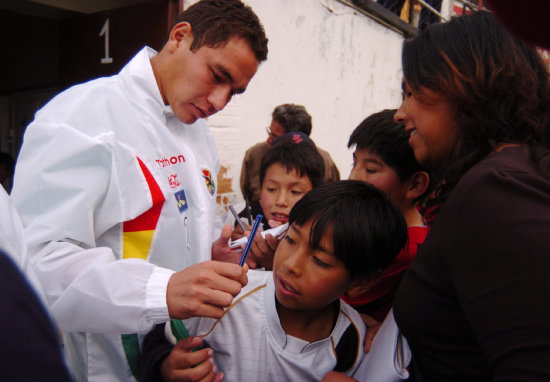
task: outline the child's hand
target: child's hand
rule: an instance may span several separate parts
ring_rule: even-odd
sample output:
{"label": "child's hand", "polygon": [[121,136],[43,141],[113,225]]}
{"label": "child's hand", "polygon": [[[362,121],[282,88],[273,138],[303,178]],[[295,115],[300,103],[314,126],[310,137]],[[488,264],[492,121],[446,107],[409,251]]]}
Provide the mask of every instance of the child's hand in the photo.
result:
{"label": "child's hand", "polygon": [[277,249],[279,242],[275,237],[268,233],[264,239],[261,235],[256,235],[252,244],[248,257],[253,259],[257,267],[262,267],[268,270],[272,270],[273,266],[273,261],[276,248]]}
{"label": "child's hand", "polygon": [[[245,234],[242,229],[238,224],[233,230],[233,231],[231,235],[231,240],[234,241],[235,241],[245,236]],[[249,233],[252,227],[253,226],[249,226],[245,224],[246,227]]]}
{"label": "child's hand", "polygon": [[223,373],[218,373],[217,368],[212,357],[213,353],[212,349],[206,348],[192,352],[192,348],[198,348],[204,340],[200,337],[188,337],[178,341],[168,356],[162,361],[161,368],[161,373],[164,381],[180,381],[189,382],[193,381],[208,382],[221,381],[223,378]]}
{"label": "child's hand", "polygon": [[357,380],[344,374],[338,372],[334,372],[332,371],[330,372],[329,372],[322,378],[320,382],[357,382]]}
{"label": "child's hand", "polygon": [[[220,237],[212,245],[212,259],[218,261],[233,263],[238,264],[241,258],[243,246],[241,249],[232,249],[228,247],[229,236],[233,240],[235,240],[245,235],[244,234],[238,235],[238,231],[242,232],[241,227],[237,227],[232,232],[230,224],[224,224]],[[249,266],[252,269],[256,268],[256,262],[248,255],[246,262]]]}
{"label": "child's hand", "polygon": [[374,337],[377,333],[380,328],[382,323],[376,320],[370,316],[366,314],[360,314],[363,321],[367,327],[367,331],[364,342],[364,352],[366,353],[370,352],[371,347]]}

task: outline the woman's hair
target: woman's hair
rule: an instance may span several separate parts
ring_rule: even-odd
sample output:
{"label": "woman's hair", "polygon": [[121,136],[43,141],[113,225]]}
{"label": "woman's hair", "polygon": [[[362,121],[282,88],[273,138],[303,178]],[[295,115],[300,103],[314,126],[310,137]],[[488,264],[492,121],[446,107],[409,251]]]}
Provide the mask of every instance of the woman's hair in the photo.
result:
{"label": "woman's hair", "polygon": [[287,133],[276,139],[272,146],[266,152],[263,156],[261,161],[259,174],[260,180],[260,185],[262,185],[264,180],[267,169],[274,164],[278,163],[285,167],[287,171],[295,170],[301,177],[308,176],[313,188],[323,183],[325,169],[324,162],[315,145],[308,136],[300,132],[294,132],[292,133]]}
{"label": "woman's hair", "polygon": [[544,174],[550,175],[550,87],[549,74],[540,56],[535,49],[511,35],[487,12],[482,11],[468,15],[457,17],[446,23],[430,25],[416,37],[403,42],[402,59],[404,77],[413,93],[422,98],[422,88],[426,88],[442,95],[456,106],[455,121],[459,131],[459,139],[444,167],[444,181],[439,184],[439,196],[445,196],[468,169],[485,157],[502,143],[525,143],[529,145],[532,159],[537,163]]}
{"label": "woman's hair", "polygon": [[406,243],[407,237],[407,227],[404,219],[399,209],[390,202],[386,195],[373,186],[365,182],[352,180],[347,180],[322,185],[311,190],[295,204],[290,213],[289,224],[295,224],[301,226],[312,219],[312,224],[309,236],[310,247],[314,249],[318,248],[325,233],[331,226],[333,231],[333,246],[334,256],[343,262],[352,280],[361,279],[368,279],[377,275],[389,265]]}

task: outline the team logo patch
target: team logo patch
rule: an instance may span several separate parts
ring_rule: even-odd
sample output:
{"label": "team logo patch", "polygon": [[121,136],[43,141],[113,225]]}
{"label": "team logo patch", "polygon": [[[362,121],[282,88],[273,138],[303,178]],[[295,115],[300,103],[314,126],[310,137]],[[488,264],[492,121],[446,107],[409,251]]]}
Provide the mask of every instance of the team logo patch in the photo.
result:
{"label": "team logo patch", "polygon": [[172,189],[177,188],[181,184],[179,180],[178,179],[177,174],[173,174],[168,177],[169,184]]}
{"label": "team logo patch", "polygon": [[180,212],[181,213],[185,212],[188,208],[188,202],[187,202],[184,190],[177,191],[174,195],[176,199],[177,205]]}
{"label": "team logo patch", "polygon": [[206,184],[206,186],[211,196],[214,196],[216,190],[214,180],[213,180],[211,172],[207,169],[202,169],[203,176],[205,180]]}

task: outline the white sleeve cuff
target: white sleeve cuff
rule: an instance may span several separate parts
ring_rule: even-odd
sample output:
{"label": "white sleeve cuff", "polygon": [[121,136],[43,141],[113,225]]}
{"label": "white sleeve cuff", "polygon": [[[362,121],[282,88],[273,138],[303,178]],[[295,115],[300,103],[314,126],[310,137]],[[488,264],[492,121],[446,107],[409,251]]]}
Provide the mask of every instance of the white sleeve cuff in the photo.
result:
{"label": "white sleeve cuff", "polygon": [[170,320],[167,304],[166,297],[168,281],[175,271],[160,267],[155,267],[148,281],[146,291],[146,305],[149,318],[151,320],[156,324]]}

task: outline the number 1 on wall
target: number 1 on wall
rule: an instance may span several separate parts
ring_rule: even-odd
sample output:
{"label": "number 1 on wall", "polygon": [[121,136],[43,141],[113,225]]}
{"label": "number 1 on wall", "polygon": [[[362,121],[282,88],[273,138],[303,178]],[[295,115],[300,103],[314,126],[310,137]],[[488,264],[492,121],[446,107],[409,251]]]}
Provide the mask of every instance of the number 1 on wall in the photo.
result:
{"label": "number 1 on wall", "polygon": [[109,64],[113,62],[113,58],[109,56],[109,18],[107,18],[99,34],[100,37],[104,35],[105,49],[105,57],[101,58],[100,62],[103,64]]}

